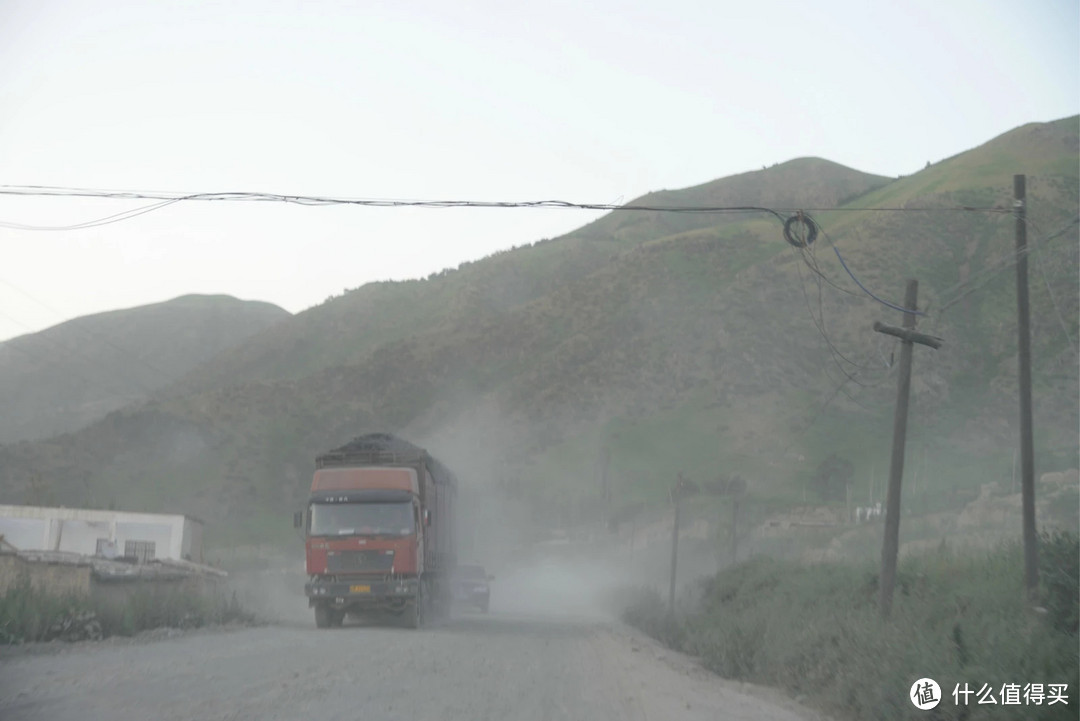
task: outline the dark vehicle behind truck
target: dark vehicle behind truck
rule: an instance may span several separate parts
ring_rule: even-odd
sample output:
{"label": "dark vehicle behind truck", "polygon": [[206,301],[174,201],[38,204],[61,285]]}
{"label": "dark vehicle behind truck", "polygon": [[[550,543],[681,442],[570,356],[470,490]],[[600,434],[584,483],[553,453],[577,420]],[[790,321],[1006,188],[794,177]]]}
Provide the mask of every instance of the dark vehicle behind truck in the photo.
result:
{"label": "dark vehicle behind truck", "polygon": [[473,564],[461,564],[454,570],[452,586],[454,599],[474,605],[486,614],[489,610],[490,598],[490,592],[489,581],[495,578],[486,573],[483,566]]}
{"label": "dark vehicle behind truck", "polygon": [[341,447],[318,456],[306,513],[298,513],[293,524],[305,529],[307,582],[304,588],[318,628],[341,626],[346,613],[387,612],[400,616],[408,627],[418,628],[426,615],[446,613],[451,597],[450,576],[456,562],[454,518],[457,484],[453,473],[423,449],[391,434],[377,433],[359,437]]}

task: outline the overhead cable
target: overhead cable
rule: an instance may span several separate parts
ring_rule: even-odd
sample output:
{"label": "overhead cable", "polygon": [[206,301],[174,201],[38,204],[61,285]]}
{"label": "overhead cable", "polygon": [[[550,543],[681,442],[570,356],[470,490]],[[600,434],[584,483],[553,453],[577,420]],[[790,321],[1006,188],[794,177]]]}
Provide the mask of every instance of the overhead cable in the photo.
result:
{"label": "overhead cable", "polygon": [[[347,205],[365,207],[460,208],[501,208],[566,209],[706,214],[727,213],[770,213],[790,228],[792,221],[783,213],[801,213],[807,211],[853,211],[857,212],[900,211],[927,212],[950,211],[977,212],[1009,212],[1009,208],[962,206],[939,208],[773,208],[758,206],[674,206],[651,204],[582,203],[560,200],[510,201],[406,199],[382,198],[356,198],[242,191],[185,193],[169,191],[141,190],[117,190],[35,185],[0,185],[0,195],[44,197],[75,197],[129,200],[154,200],[160,203],[69,226],[40,226],[0,221],[0,226],[21,230],[40,230],[59,231],[83,229],[125,220],[163,208],[170,204],[185,201],[226,202],[273,202],[313,206]],[[811,225],[810,234],[816,234]]]}
{"label": "overhead cable", "polygon": [[880,298],[864,286],[853,273],[847,265],[842,256],[837,246],[833,245],[832,248],[844,269],[858,286],[871,298],[885,306],[895,310],[920,316],[924,316],[928,313],[915,309],[908,309],[891,303]]}

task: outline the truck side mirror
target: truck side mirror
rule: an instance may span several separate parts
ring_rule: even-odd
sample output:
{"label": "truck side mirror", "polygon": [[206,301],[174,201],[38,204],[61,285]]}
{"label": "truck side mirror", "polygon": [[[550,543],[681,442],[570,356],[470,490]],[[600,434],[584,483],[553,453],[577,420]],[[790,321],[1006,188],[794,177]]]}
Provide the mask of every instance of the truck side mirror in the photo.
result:
{"label": "truck side mirror", "polygon": [[298,511],[293,514],[293,522],[294,528],[303,528],[303,511]]}
{"label": "truck side mirror", "polygon": [[423,512],[423,522],[425,527],[430,527],[431,523],[431,514],[429,509],[425,509]]}

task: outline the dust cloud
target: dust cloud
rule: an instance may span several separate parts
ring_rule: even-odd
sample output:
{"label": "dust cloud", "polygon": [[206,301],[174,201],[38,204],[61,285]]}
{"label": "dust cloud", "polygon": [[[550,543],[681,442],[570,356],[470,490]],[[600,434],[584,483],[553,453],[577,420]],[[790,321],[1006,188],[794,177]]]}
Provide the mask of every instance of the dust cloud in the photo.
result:
{"label": "dust cloud", "polygon": [[[519,460],[536,438],[526,423],[506,420],[489,404],[477,403],[450,422],[406,429],[399,435],[427,449],[455,472],[459,480],[456,517],[458,563],[482,565],[491,576],[490,614],[579,620],[616,620],[632,590],[647,586],[667,590],[670,566],[670,518],[661,511],[651,522],[654,533],[639,532],[629,539],[604,527],[600,520],[568,527],[557,521],[551,510],[515,491],[512,460]],[[224,567],[230,571],[228,587],[243,607],[267,622],[290,625],[314,623],[303,589],[306,580],[302,540],[298,537],[293,549],[252,549]],[[680,550],[680,585],[717,570],[715,552],[704,548],[700,554],[689,539]]]}
{"label": "dust cloud", "polygon": [[268,552],[261,553],[256,560],[248,560],[229,571],[229,576],[225,587],[226,593],[235,598],[243,610],[253,614],[259,621],[285,625],[313,625],[313,616],[304,593],[304,585],[307,579],[305,570],[302,541],[297,540],[296,553]]}

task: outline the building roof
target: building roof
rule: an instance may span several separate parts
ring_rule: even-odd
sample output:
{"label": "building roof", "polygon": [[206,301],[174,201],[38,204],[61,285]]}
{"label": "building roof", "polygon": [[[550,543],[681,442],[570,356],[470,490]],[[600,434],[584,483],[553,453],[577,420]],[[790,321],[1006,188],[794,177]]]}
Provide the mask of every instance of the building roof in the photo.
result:
{"label": "building roof", "polygon": [[0,505],[0,517],[76,520],[93,521],[117,521],[148,522],[167,519],[174,520],[180,518],[204,525],[202,520],[191,515],[181,514],[147,513],[142,512],[111,510],[14,505]]}
{"label": "building roof", "polygon": [[154,559],[139,563],[108,559],[98,556],[91,556],[65,551],[20,551],[13,554],[28,563],[85,566],[91,566],[93,575],[100,581],[113,581],[155,579],[159,580],[200,576],[224,578],[229,574],[223,570],[187,561],[181,561],[170,559]]}

